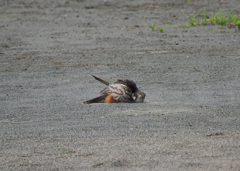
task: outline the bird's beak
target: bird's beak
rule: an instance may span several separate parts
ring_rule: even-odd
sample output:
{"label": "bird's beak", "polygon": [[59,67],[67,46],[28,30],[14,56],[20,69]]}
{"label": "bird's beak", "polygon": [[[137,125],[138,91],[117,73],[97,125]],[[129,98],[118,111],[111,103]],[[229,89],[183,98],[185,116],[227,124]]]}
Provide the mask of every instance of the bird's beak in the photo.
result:
{"label": "bird's beak", "polygon": [[140,94],[138,94],[138,98],[140,102],[143,102],[144,99],[141,97],[144,97]]}

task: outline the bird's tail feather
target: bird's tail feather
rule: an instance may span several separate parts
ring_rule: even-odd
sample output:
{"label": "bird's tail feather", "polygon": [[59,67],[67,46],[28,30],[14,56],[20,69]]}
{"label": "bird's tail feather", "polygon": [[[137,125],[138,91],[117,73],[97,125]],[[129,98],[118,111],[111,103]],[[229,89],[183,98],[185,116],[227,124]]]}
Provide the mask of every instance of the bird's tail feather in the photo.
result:
{"label": "bird's tail feather", "polygon": [[108,82],[101,79],[93,75],[92,75],[95,79],[108,86],[110,84]]}
{"label": "bird's tail feather", "polygon": [[97,97],[87,101],[83,102],[83,104],[96,103],[100,102],[104,100],[105,100],[106,96],[107,95],[103,95],[98,97]]}

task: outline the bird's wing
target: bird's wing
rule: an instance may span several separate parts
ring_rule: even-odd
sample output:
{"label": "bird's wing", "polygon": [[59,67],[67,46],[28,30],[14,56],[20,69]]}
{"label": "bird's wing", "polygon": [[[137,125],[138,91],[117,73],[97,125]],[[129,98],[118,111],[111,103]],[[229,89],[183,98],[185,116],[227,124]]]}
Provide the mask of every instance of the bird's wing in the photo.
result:
{"label": "bird's wing", "polygon": [[101,79],[93,75],[92,75],[95,79],[108,86],[110,84],[108,82]]}
{"label": "bird's wing", "polygon": [[87,101],[83,102],[83,104],[96,103],[100,102],[104,100],[105,100],[105,99],[107,95],[108,94],[104,94],[102,95]]}

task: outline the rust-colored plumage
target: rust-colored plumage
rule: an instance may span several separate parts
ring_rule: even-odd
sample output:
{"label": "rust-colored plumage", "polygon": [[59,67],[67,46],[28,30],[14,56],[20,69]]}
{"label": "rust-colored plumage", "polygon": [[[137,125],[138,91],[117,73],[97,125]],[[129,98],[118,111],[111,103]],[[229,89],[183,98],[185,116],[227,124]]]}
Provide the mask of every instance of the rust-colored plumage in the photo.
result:
{"label": "rust-colored plumage", "polygon": [[87,101],[83,102],[84,104],[93,103],[103,102],[110,103],[119,103],[123,102],[130,103],[139,102],[143,102],[145,97],[146,96],[144,92],[140,91],[137,87],[135,82],[131,80],[118,80],[112,83],[111,84],[95,76],[93,76],[94,78],[107,86],[107,87],[100,92],[100,96],[97,97]]}
{"label": "rust-colored plumage", "polygon": [[116,103],[118,101],[114,100],[113,96],[109,93],[107,93],[107,97],[105,98],[105,102],[108,103]]}

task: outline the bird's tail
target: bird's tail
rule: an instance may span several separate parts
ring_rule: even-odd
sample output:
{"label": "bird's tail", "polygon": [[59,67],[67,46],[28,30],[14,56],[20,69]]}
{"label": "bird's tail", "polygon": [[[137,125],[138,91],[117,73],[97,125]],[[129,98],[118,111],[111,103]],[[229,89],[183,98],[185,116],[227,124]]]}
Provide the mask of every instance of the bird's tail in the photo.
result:
{"label": "bird's tail", "polygon": [[104,95],[97,97],[87,101],[84,101],[83,104],[97,103],[102,101],[105,100],[105,99],[107,95]]}
{"label": "bird's tail", "polygon": [[108,82],[101,79],[93,75],[92,75],[95,79],[108,86],[110,84]]}

